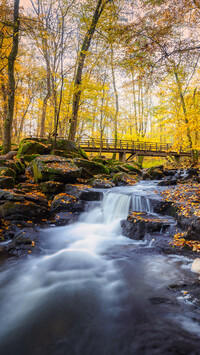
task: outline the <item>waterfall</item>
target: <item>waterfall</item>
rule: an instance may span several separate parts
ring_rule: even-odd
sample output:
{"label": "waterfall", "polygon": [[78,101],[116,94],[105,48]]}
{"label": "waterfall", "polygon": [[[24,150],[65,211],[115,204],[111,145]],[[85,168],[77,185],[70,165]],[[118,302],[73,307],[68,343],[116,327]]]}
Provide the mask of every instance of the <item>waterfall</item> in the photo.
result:
{"label": "waterfall", "polygon": [[103,201],[102,202],[102,220],[105,224],[118,219],[124,219],[126,218],[128,214],[130,209],[131,197],[130,195],[117,194],[111,193],[107,193],[104,197]]}
{"label": "waterfall", "polygon": [[150,200],[144,197],[145,196],[136,195],[132,195],[131,204],[131,210],[137,212],[142,212],[153,213],[153,209]]}

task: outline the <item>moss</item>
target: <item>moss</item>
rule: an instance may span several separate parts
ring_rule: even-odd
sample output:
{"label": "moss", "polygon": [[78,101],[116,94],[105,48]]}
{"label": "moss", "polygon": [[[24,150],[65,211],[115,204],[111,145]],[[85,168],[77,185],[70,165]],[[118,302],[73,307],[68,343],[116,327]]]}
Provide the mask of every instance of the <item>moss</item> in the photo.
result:
{"label": "moss", "polygon": [[29,155],[26,155],[23,157],[24,161],[29,163],[30,162],[36,158],[37,157],[41,155],[39,154],[33,154]]}
{"label": "moss", "polygon": [[142,175],[142,172],[139,168],[134,166],[130,164],[124,164],[123,166],[127,169],[132,172],[134,172],[140,175]]}
{"label": "moss", "polygon": [[38,141],[30,140],[22,140],[19,146],[17,157],[22,157],[26,155],[39,154],[44,154],[48,152],[48,150],[47,146],[42,143],[36,142]]}
{"label": "moss", "polygon": [[95,162],[87,160],[79,159],[74,159],[74,163],[79,167],[80,167],[84,168],[94,175],[99,174],[109,174],[109,170],[102,164]]}

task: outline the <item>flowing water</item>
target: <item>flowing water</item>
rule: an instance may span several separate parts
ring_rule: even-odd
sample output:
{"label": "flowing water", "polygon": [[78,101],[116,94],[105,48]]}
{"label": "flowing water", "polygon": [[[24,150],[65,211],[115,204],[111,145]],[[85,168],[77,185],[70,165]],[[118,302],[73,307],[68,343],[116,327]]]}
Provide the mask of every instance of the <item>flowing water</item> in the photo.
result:
{"label": "flowing water", "polygon": [[153,184],[144,183],[130,187],[116,188],[104,193],[103,201],[91,203],[89,211],[81,215],[78,222],[64,227],[52,227],[41,232],[41,246],[43,253],[38,257],[30,256],[27,261],[20,262],[9,260],[1,265],[0,280],[1,289],[0,300],[0,355],[94,355],[193,354],[200,354],[199,342],[200,338],[200,315],[198,310],[188,303],[177,300],[176,295],[168,290],[168,285],[186,280],[194,276],[189,269],[193,261],[180,256],[159,254],[148,240],[137,241],[131,240],[121,235],[120,220],[126,218],[130,209],[138,211],[151,211],[150,201],[147,196],[156,188]]}

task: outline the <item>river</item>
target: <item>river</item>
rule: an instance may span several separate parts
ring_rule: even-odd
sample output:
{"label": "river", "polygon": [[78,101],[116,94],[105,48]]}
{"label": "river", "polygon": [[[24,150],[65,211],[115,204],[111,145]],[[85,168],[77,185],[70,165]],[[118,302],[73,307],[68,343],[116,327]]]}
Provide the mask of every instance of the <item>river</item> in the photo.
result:
{"label": "river", "polygon": [[0,265],[0,355],[127,355],[200,354],[200,312],[185,298],[179,297],[167,287],[171,284],[197,277],[190,271],[192,260],[179,255],[166,255],[157,251],[151,238],[135,241],[121,235],[120,220],[125,219],[130,209],[152,212],[148,197],[155,189],[156,184],[144,182],[130,187],[120,187],[105,191],[103,201],[91,203],[88,212],[84,212],[77,222],[63,227],[51,227],[41,231],[41,246],[42,252],[40,256],[30,256],[25,260],[8,259]]}

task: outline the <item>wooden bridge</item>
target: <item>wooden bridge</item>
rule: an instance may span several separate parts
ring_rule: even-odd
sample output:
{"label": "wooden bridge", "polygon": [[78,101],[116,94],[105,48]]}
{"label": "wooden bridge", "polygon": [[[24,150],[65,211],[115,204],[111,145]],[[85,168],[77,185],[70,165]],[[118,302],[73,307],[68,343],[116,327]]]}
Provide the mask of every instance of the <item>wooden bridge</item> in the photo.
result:
{"label": "wooden bridge", "polygon": [[[147,142],[127,140],[118,140],[116,146],[114,139],[105,139],[101,141],[100,139],[95,139],[82,139],[79,143],[82,148],[87,152],[115,153],[119,153],[119,160],[123,161],[128,160],[135,156],[155,156],[160,157],[173,156],[177,161],[181,156],[191,157],[191,152],[181,150],[180,148],[179,152],[173,150],[173,145],[170,143],[165,143]],[[126,154],[129,154],[129,156],[126,160]]]}

